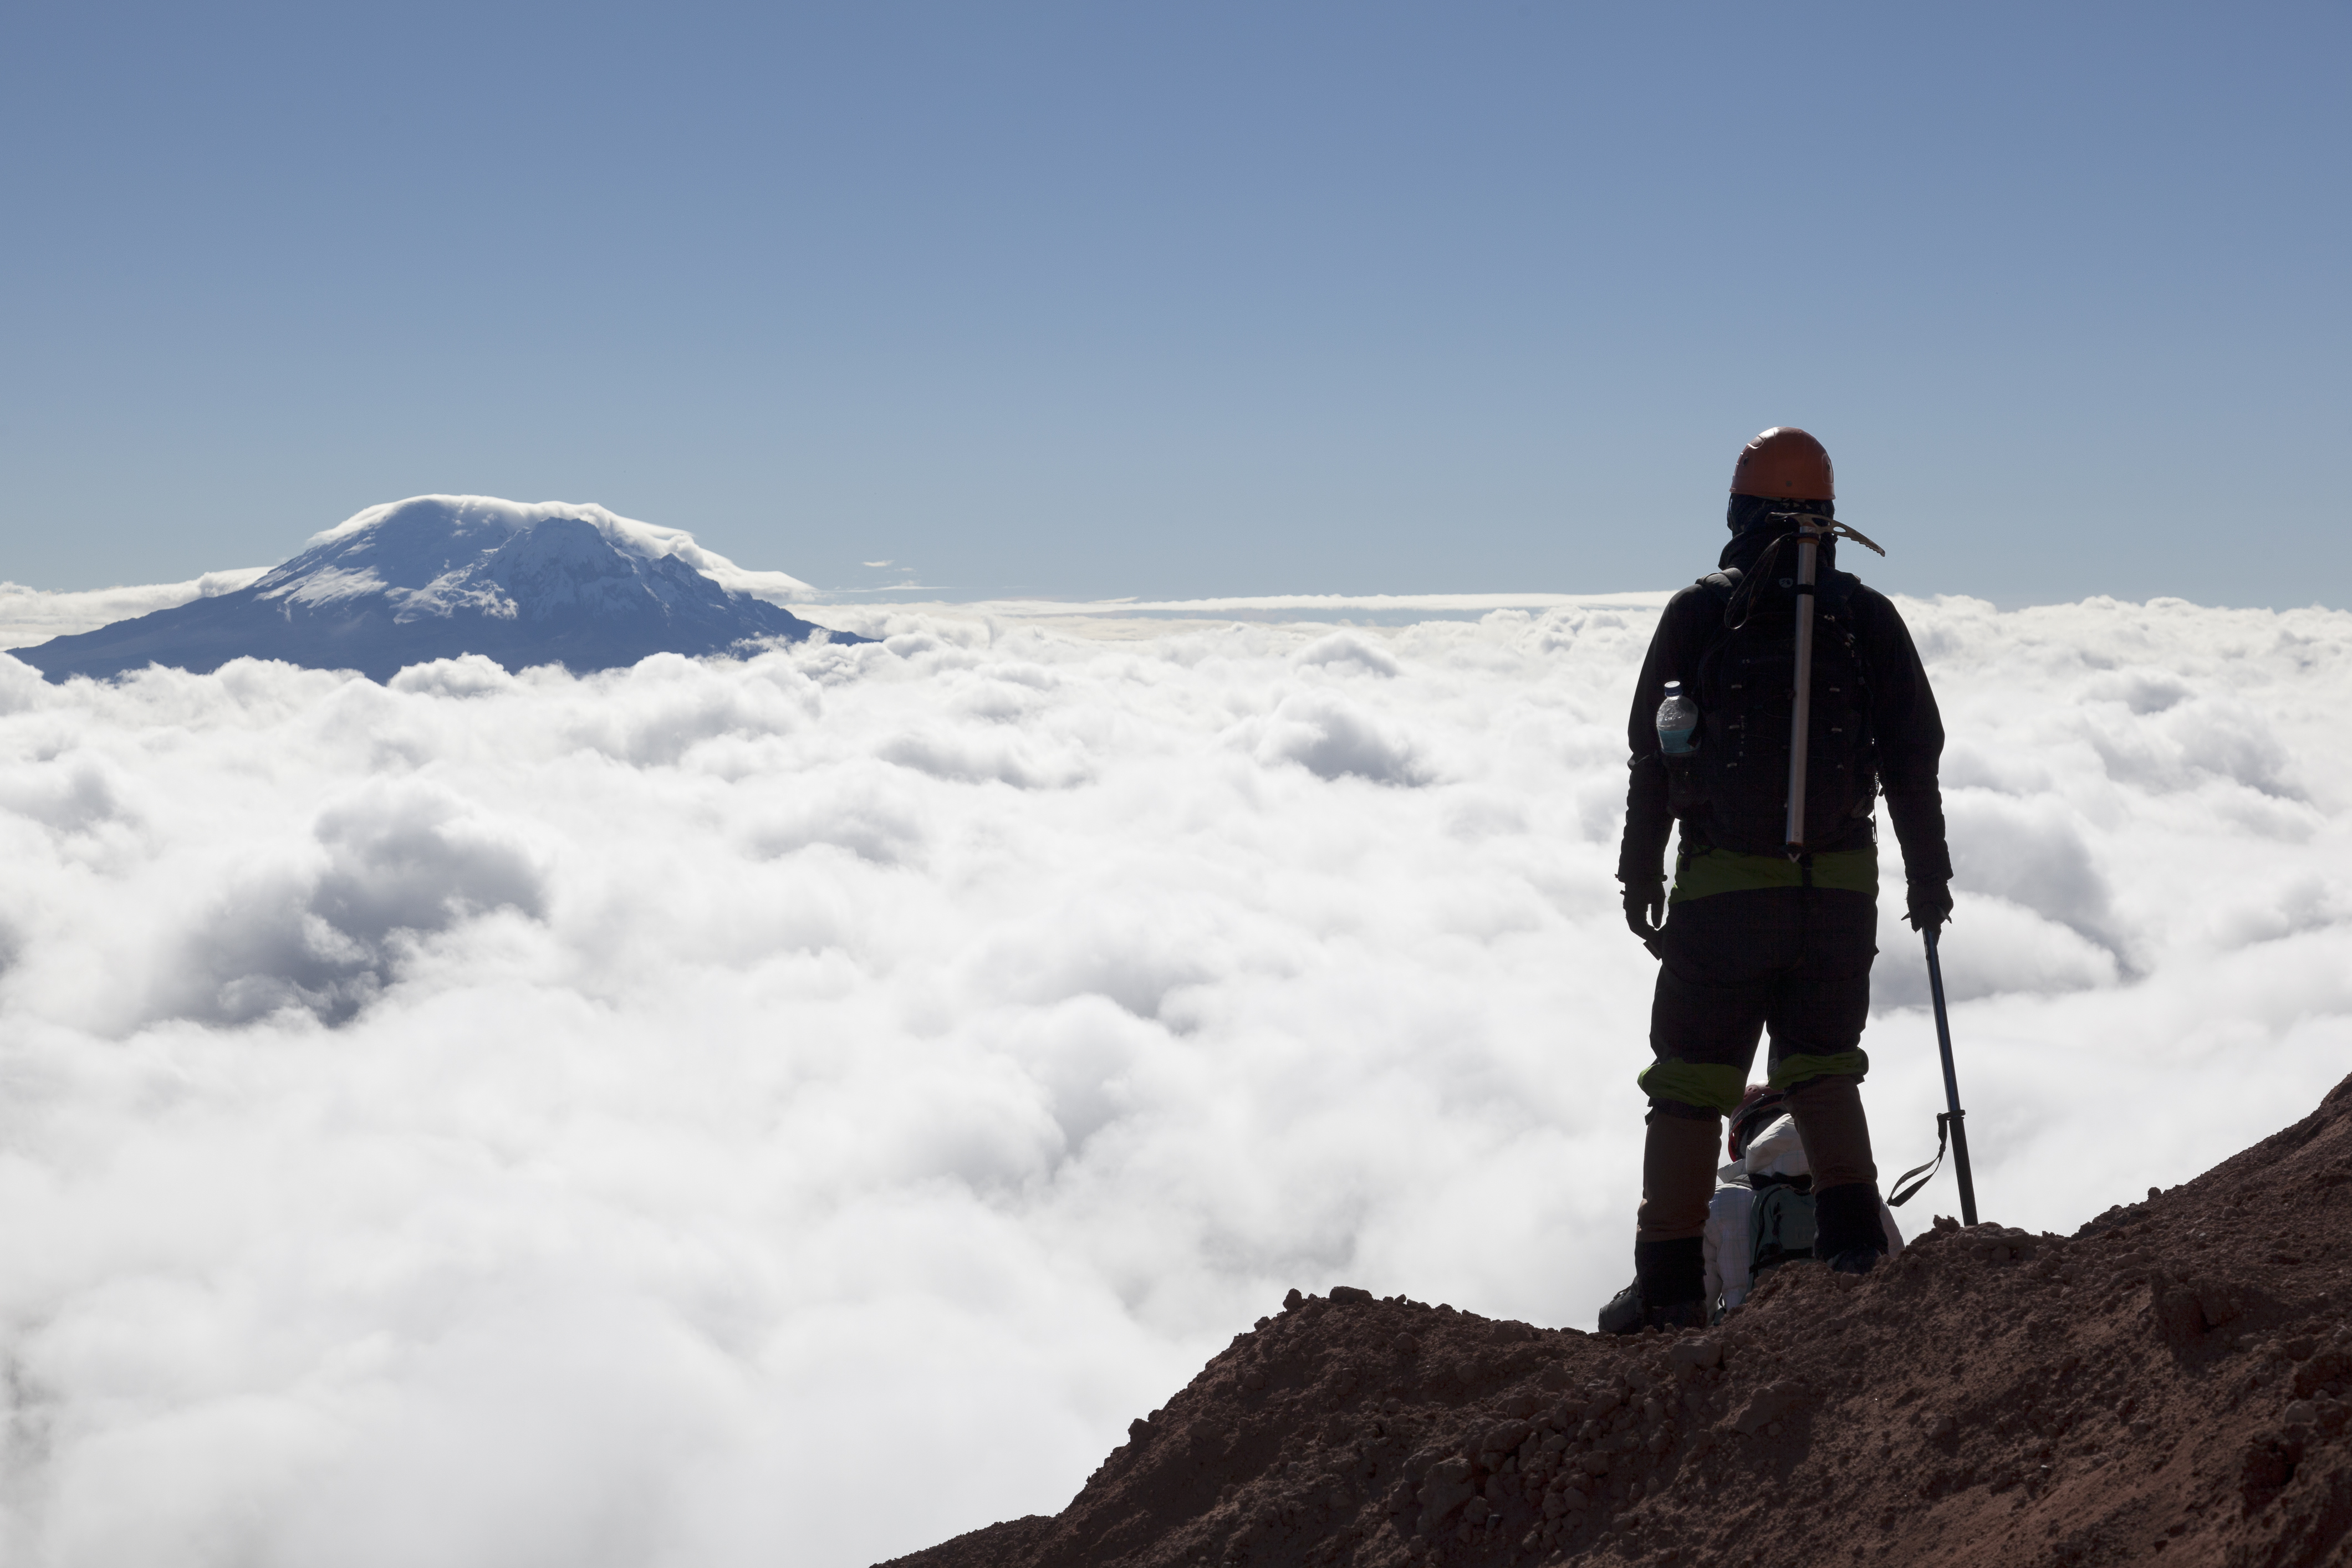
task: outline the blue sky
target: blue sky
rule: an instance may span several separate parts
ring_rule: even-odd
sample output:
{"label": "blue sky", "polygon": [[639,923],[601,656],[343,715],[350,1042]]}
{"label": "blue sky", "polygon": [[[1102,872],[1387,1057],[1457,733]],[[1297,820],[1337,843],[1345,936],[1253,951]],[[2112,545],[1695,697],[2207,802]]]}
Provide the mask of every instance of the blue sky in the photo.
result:
{"label": "blue sky", "polygon": [[738,561],[849,589],[914,580],[964,596],[1590,590],[1670,587],[1711,565],[1732,455],[1763,424],[1804,423],[1838,458],[1843,513],[1895,550],[1865,574],[1889,588],[2025,602],[2165,593],[2234,604],[2352,603],[2346,479],[2350,11],[2345,6],[1449,6],[1354,4],[49,7],[12,12],[0,56],[0,466],[1,577],[52,589],[167,579],[277,559],[363,505],[431,490],[586,501],[695,533]]}

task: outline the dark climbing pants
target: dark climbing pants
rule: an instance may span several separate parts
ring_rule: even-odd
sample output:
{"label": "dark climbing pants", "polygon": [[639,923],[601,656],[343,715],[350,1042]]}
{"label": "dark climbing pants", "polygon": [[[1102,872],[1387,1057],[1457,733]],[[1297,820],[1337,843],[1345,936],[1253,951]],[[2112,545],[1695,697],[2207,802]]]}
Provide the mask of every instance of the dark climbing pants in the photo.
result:
{"label": "dark climbing pants", "polygon": [[1859,1043],[1868,1013],[1870,968],[1875,954],[1876,905],[1871,895],[1849,891],[1790,887],[1727,892],[1674,904],[1656,946],[1661,961],[1654,1001],[1650,1042],[1654,1059],[1638,1081],[1656,1109],[1669,1115],[1686,1109],[1704,1118],[1730,1113],[1739,1103],[1760,1037],[1769,1031],[1769,1084],[1779,1090],[1824,1076],[1861,1077],[1869,1062]]}
{"label": "dark climbing pants", "polygon": [[1719,1151],[1720,1120],[1741,1098],[1760,1035],[1769,1033],[1769,1084],[1783,1089],[1820,1184],[1875,1183],[1876,1173],[1857,1086],[1869,1063],[1858,1042],[1867,1017],[1876,921],[1874,898],[1856,892],[1797,887],[1728,892],[1675,904],[1656,946],[1662,961],[1654,1004],[1651,1040],[1654,1060],[1639,1079],[1651,1103],[1637,1240],[1655,1244],[1697,1237],[1703,1229]]}

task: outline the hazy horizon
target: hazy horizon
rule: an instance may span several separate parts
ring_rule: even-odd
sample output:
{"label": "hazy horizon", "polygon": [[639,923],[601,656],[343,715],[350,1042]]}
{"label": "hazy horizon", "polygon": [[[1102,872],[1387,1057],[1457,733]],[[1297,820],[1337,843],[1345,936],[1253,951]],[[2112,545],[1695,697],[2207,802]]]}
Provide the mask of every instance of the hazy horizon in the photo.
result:
{"label": "hazy horizon", "polygon": [[[1021,591],[1017,585],[987,590],[950,583],[905,582],[887,587],[851,588],[808,582],[803,592],[768,594],[780,605],[1064,603],[1076,607],[1129,603],[1195,609],[1311,609],[1317,600],[1335,607],[1380,601],[1398,611],[1457,608],[1470,601],[1538,606],[1551,601],[1669,595],[1712,568],[1717,538],[1699,566],[1670,583],[1627,588],[1591,588],[1552,583],[1509,588],[1488,585],[1449,590],[1306,588],[1279,592],[1209,591],[1176,598],[1140,591],[1089,595]],[[164,581],[125,577],[87,588],[49,590],[0,576],[0,650],[22,643],[6,640],[21,623],[84,631],[115,619],[183,602],[199,592],[242,585],[348,521],[395,503],[389,497],[308,534],[266,562],[213,566],[192,577]],[[1930,591],[1913,595],[1893,590],[1897,598],[1969,598],[2006,612],[2105,599],[2137,604],[2166,598],[2219,609],[2329,608],[2324,598],[2258,604],[2182,593],[2150,593],[2139,599],[2098,589],[2072,600]],[[800,577],[788,563],[761,563],[737,558],[684,529],[703,553],[724,558],[738,572]],[[595,501],[451,497],[531,506],[546,505],[604,509]],[[1840,563],[1877,586],[1885,586],[1876,560],[1866,557]],[[658,518],[627,519],[658,525]],[[399,501],[450,493],[427,493]]]}

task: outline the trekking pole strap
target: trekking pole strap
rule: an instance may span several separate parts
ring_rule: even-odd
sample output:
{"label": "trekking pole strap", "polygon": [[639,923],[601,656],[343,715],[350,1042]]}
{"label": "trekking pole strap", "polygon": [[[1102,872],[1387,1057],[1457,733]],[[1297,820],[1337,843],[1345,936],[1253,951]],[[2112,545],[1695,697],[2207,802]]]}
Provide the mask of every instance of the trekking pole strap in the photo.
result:
{"label": "trekking pole strap", "polygon": [[1938,1144],[1937,1154],[1931,1161],[1914,1167],[1896,1178],[1893,1194],[1886,1200],[1890,1207],[1900,1207],[1919,1192],[1937,1174],[1946,1155],[1953,1118],[1965,1113],[1937,1113]]}

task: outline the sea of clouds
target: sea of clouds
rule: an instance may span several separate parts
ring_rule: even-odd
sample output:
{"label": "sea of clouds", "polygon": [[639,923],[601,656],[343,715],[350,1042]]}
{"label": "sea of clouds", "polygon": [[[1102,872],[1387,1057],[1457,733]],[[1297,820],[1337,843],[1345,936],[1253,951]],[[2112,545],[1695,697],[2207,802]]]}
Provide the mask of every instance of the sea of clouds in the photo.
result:
{"label": "sea of clouds", "polygon": [[[0,656],[0,1554],[26,1564],[378,1568],[865,1563],[1067,1499],[1113,1444],[1288,1288],[1348,1284],[1579,1326],[1628,1275],[1651,961],[1623,928],[1613,882],[1626,700],[1658,597],[1367,626],[996,614],[943,607],[814,612],[887,641],[705,664],[667,657],[586,680],[457,660],[370,682],[257,664],[58,686]],[[1988,1218],[2053,1229],[2189,1176],[2304,1113],[2352,1061],[2351,614],[2094,601],[2017,612],[1904,601],[1943,699],[1958,909],[1945,946],[1980,1194]],[[1916,937],[1884,921],[1868,1098],[1888,1171],[1931,1153],[1941,1090]],[[1947,1173],[1905,1219],[1956,1207]]]}

